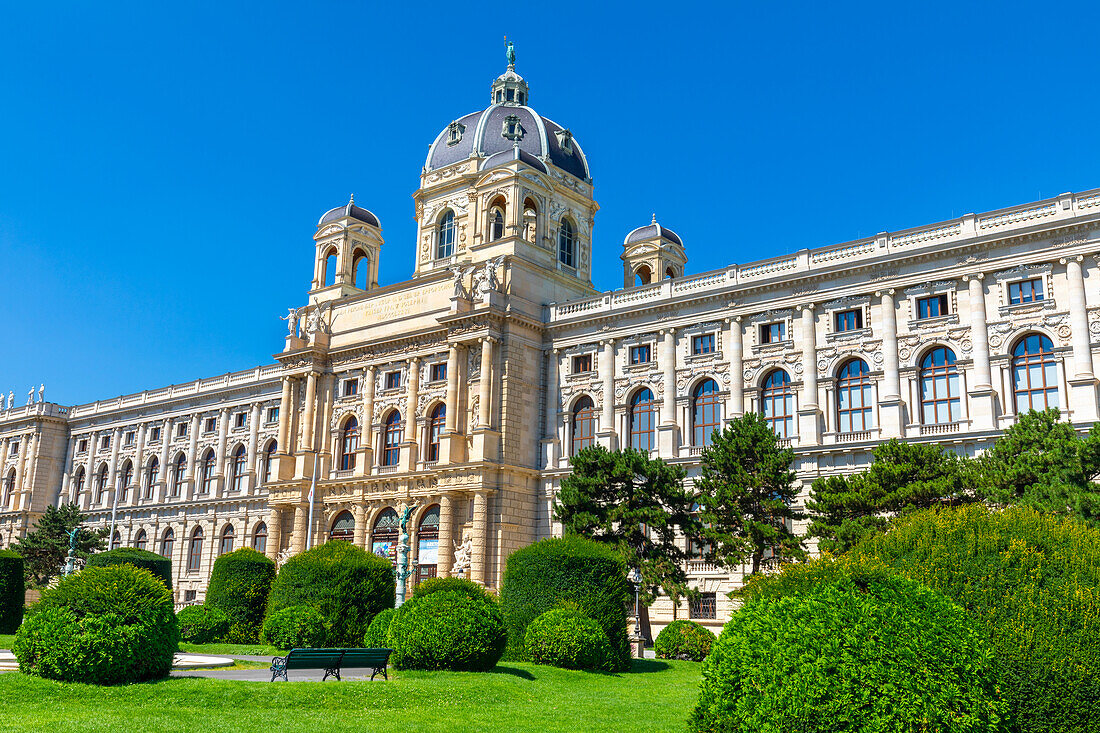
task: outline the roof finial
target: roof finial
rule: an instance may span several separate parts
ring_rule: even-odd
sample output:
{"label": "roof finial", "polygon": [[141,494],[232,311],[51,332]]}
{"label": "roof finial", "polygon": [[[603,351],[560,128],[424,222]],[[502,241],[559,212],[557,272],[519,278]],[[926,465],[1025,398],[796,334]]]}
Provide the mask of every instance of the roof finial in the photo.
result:
{"label": "roof finial", "polygon": [[654,225],[657,223],[655,213],[652,214],[651,224]]}
{"label": "roof finial", "polygon": [[509,69],[514,70],[515,64],[515,57],[514,44],[507,39],[507,36],[504,36],[506,47],[506,56]]}
{"label": "roof finial", "polygon": [[352,193],[349,198],[349,205],[353,205],[354,203],[354,194]]}

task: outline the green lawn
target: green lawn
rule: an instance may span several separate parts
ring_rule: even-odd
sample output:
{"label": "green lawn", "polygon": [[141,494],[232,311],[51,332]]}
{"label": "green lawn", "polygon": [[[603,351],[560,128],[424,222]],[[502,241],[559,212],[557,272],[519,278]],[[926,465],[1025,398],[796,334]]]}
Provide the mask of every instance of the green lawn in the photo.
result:
{"label": "green lawn", "polygon": [[11,650],[14,642],[15,636],[13,635],[0,635],[0,649]]}
{"label": "green lawn", "polygon": [[109,687],[57,683],[15,673],[0,674],[0,731],[109,731],[140,730],[147,733],[188,731],[269,731],[274,730],[322,732],[363,731],[654,731],[682,731],[697,695],[701,664],[686,661],[636,661],[632,674],[609,675],[569,671],[521,663],[505,663],[489,673],[407,672],[391,674],[390,682],[244,682],[195,678],[176,678],[149,684]]}

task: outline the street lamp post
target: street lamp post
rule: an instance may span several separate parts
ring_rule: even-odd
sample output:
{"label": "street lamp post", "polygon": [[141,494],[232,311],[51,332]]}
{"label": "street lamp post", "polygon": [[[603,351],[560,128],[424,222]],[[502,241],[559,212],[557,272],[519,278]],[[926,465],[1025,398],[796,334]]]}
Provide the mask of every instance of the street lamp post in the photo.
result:
{"label": "street lamp post", "polygon": [[630,640],[638,645],[638,658],[644,657],[643,637],[641,633],[639,601],[640,586],[642,581],[642,577],[639,568],[632,568],[627,578],[634,586],[635,601],[634,616],[635,620],[633,633]]}

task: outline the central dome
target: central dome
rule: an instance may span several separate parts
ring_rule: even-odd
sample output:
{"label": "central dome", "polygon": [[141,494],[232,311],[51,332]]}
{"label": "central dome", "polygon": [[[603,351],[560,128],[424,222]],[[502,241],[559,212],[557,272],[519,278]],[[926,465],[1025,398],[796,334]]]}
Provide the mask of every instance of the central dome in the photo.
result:
{"label": "central dome", "polygon": [[425,172],[439,169],[470,158],[480,159],[482,170],[508,160],[519,159],[531,163],[530,158],[552,165],[585,181],[590,181],[590,172],[583,151],[569,130],[542,116],[525,103],[529,101],[528,87],[524,79],[515,72],[514,63],[510,63],[507,71],[494,81],[491,92],[491,104],[488,108],[458,118],[442,130],[430,146],[425,165]]}

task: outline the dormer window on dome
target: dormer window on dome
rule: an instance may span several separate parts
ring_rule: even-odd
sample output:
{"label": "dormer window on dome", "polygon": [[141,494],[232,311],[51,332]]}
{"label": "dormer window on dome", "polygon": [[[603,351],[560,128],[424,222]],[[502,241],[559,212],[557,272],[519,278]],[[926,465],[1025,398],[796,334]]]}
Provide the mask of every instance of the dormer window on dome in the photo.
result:
{"label": "dormer window on dome", "polygon": [[466,126],[459,122],[454,121],[448,126],[447,145],[454,145],[459,143],[466,128]]}
{"label": "dormer window on dome", "polygon": [[515,142],[522,140],[526,132],[520,121],[519,117],[515,115],[509,115],[504,118],[503,122],[502,137]]}
{"label": "dormer window on dome", "polygon": [[561,150],[567,154],[572,155],[573,151],[573,136],[570,130],[565,129],[555,132]]}

